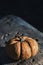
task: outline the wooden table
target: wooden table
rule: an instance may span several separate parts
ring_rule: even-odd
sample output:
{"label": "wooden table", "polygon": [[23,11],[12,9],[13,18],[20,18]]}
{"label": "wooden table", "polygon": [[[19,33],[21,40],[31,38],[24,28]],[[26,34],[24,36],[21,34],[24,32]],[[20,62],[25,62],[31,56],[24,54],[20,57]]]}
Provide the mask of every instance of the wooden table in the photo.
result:
{"label": "wooden table", "polygon": [[[39,31],[35,28],[29,24],[25,22],[25,21],[18,17],[13,15],[9,15],[7,16],[6,16],[0,19],[0,65],[43,65],[43,33]],[[36,56],[29,59],[25,61],[20,61],[22,60],[16,61],[15,61],[8,57],[5,50],[6,43],[10,38],[14,37],[17,32],[20,32],[21,35],[22,33],[27,36],[31,37],[35,39],[37,39],[39,46],[39,51],[37,55]]]}

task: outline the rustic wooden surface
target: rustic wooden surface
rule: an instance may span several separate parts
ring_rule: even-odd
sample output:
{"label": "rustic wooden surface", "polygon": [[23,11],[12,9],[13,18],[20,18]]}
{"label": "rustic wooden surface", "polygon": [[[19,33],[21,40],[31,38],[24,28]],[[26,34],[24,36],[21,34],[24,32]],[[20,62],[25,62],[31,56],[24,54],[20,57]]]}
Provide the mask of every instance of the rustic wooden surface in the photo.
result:
{"label": "rustic wooden surface", "polygon": [[[43,65],[43,33],[42,33],[35,28],[29,24],[25,22],[25,21],[20,18],[13,15],[9,15],[7,16],[6,16],[0,19],[0,65]],[[23,34],[33,38],[37,40],[39,45],[39,51],[37,55],[36,56],[29,59],[25,61],[20,61],[22,60],[15,61],[7,56],[5,49],[6,43],[9,39],[15,36],[15,35],[19,30],[20,34],[22,34],[23,32]]]}

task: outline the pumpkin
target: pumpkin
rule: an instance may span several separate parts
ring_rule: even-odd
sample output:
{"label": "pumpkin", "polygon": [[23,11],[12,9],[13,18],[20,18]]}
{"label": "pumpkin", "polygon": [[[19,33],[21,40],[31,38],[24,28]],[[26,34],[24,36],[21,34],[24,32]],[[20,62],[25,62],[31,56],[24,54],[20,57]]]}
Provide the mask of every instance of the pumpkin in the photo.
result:
{"label": "pumpkin", "polygon": [[6,46],[6,52],[8,56],[15,60],[20,60],[18,59],[25,60],[36,55],[38,51],[38,44],[36,40],[32,38],[25,36],[17,36],[9,40]]}

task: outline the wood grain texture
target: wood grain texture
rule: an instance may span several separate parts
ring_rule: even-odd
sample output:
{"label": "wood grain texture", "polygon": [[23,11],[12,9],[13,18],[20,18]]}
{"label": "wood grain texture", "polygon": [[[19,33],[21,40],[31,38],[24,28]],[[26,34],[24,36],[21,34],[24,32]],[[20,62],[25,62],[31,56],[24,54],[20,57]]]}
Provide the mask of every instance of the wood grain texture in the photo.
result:
{"label": "wood grain texture", "polygon": [[[13,15],[10,15],[6,16],[0,19],[0,63],[3,65],[43,65],[43,33],[42,33],[35,28],[29,24],[25,22],[25,21],[18,17]],[[6,44],[4,44],[8,42],[7,41],[15,36],[15,35],[19,30],[21,36],[22,33],[24,33],[24,35],[31,37],[35,39],[38,39],[39,51],[37,55],[36,56],[29,59],[25,61],[20,61],[22,60],[15,61],[7,56],[5,50],[5,48]]]}

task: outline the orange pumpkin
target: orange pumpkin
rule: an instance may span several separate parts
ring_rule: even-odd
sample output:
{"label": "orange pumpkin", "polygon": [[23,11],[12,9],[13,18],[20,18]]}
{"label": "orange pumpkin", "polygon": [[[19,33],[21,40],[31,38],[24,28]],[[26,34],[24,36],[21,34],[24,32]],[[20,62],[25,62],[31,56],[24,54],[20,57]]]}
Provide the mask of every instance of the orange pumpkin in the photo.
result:
{"label": "orange pumpkin", "polygon": [[36,55],[38,51],[38,45],[37,41],[29,37],[25,36],[20,36],[18,37],[18,36],[9,40],[7,45],[6,46],[6,51],[8,56],[15,60],[19,60],[20,59],[25,60]]}

